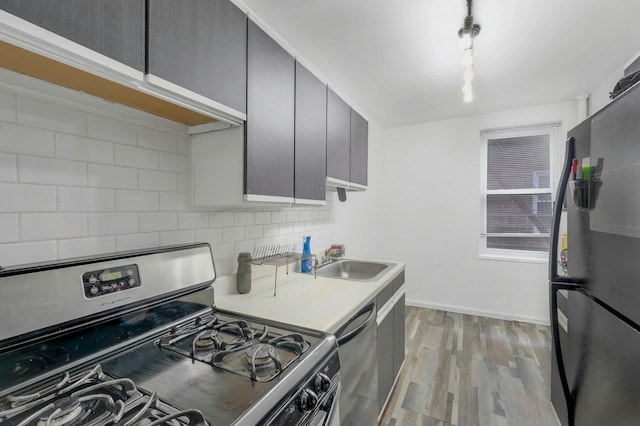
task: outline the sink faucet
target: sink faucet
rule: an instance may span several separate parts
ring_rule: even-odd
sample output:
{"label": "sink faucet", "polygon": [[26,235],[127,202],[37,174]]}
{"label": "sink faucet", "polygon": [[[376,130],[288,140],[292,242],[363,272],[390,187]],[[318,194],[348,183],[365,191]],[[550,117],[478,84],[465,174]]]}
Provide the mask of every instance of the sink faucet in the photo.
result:
{"label": "sink faucet", "polygon": [[335,249],[331,249],[326,252],[325,256],[322,257],[318,265],[316,266],[322,266],[333,261],[333,258],[332,257],[336,254],[336,250]]}

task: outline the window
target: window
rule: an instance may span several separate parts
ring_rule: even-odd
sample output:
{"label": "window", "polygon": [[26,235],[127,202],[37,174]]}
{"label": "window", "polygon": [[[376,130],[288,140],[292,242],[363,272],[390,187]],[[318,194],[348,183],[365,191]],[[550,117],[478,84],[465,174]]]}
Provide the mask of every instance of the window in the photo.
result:
{"label": "window", "polygon": [[549,245],[552,220],[552,207],[555,190],[553,160],[557,144],[558,124],[529,127],[486,131],[482,133],[482,198],[483,228],[481,234],[480,257],[526,260],[546,260]]}

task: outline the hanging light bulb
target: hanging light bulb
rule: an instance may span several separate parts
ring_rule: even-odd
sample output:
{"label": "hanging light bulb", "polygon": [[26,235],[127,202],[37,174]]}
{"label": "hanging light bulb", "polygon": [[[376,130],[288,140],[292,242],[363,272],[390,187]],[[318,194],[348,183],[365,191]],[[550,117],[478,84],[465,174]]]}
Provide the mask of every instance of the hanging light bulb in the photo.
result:
{"label": "hanging light bulb", "polygon": [[473,65],[473,54],[472,49],[465,49],[463,53],[462,60],[462,66],[465,67],[469,67],[469,66]]}
{"label": "hanging light bulb", "polygon": [[463,74],[463,80],[466,82],[470,83],[474,78],[474,74],[472,66],[467,66],[469,67],[465,67],[465,70]]}
{"label": "hanging light bulb", "polygon": [[463,78],[464,84],[462,88],[463,95],[463,100],[468,103],[473,100],[472,89],[471,83],[474,78],[473,63],[473,39],[478,36],[481,28],[480,25],[473,23],[472,8],[472,0],[466,0],[467,4],[467,15],[464,20],[463,27],[459,29],[458,34],[460,41],[460,46],[463,50],[462,61],[461,61],[463,68]]}
{"label": "hanging light bulb", "polygon": [[463,33],[460,37],[460,47],[465,50],[471,48],[472,42],[471,33]]}

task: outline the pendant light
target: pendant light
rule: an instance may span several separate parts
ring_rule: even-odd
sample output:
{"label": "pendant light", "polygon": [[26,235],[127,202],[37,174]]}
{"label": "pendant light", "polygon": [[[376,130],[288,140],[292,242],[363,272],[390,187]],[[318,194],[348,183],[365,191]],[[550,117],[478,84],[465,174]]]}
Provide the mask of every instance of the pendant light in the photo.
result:
{"label": "pendant light", "polygon": [[463,99],[466,103],[473,101],[472,83],[471,83],[474,78],[473,63],[473,39],[478,36],[481,28],[479,24],[473,24],[472,7],[472,0],[467,0],[467,15],[464,20],[463,27],[457,32],[460,40],[460,46],[463,51],[462,59],[463,73],[463,85],[462,87]]}

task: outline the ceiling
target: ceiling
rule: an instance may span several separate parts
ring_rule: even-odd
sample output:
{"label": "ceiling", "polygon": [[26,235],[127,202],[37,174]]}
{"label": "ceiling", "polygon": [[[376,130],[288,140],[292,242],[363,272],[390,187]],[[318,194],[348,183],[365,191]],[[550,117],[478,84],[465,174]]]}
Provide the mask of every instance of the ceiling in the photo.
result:
{"label": "ceiling", "polygon": [[466,0],[243,0],[246,5],[276,31],[315,69],[321,72],[337,91],[359,106],[362,112],[385,127],[389,127],[570,100],[588,93],[618,70],[640,51],[640,0],[474,0],[473,5],[474,22],[483,27],[474,43],[474,101],[463,103],[461,55],[457,34],[466,14]]}

